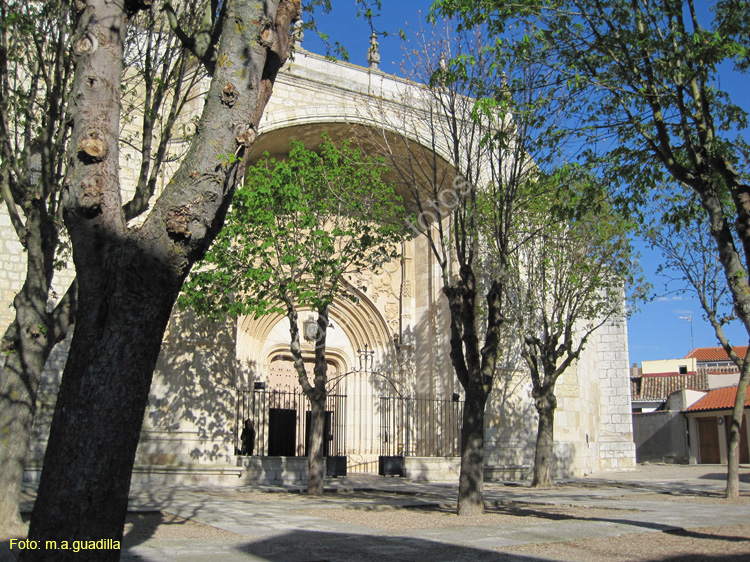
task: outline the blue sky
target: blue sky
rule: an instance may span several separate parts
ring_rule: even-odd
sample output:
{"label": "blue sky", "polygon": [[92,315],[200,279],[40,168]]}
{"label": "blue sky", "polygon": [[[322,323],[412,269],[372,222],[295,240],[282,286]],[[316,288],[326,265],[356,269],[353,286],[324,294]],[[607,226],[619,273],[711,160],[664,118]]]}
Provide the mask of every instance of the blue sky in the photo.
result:
{"label": "blue sky", "polygon": [[[683,318],[691,317],[694,346],[712,346],[717,345],[713,330],[704,318],[698,301],[686,292],[674,292],[668,295],[640,305],[639,311],[631,315],[628,321],[630,363],[640,363],[644,360],[678,358],[687,354],[691,348],[691,324]],[[400,74],[401,42],[396,33],[399,28],[417,28],[420,18],[424,20],[431,4],[431,0],[382,0],[382,15],[374,22],[379,31],[387,31],[395,35],[379,39],[381,58],[380,69],[389,73]],[[337,40],[347,48],[351,63],[367,66],[367,50],[369,45],[370,29],[365,19],[356,17],[355,0],[334,0],[334,12],[320,17],[318,24],[321,30],[329,35],[331,43]],[[722,86],[732,94],[735,102],[750,112],[750,77],[728,71],[722,77]],[[664,279],[655,273],[662,259],[658,251],[649,250],[643,242],[636,244],[642,255],[641,264],[645,275],[657,291],[664,292]],[[304,48],[324,55],[325,50],[322,42],[311,32],[305,34]],[[743,328],[736,326],[728,330],[732,342],[738,345],[746,345],[748,338]]]}

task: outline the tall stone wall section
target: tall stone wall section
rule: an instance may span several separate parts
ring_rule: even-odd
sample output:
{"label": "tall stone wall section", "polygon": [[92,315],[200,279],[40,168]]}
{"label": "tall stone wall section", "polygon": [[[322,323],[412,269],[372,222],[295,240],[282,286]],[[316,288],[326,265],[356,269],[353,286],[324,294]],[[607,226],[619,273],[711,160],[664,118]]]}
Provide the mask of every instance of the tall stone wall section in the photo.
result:
{"label": "tall stone wall section", "polygon": [[[619,317],[606,323],[591,336],[579,359],[561,376],[556,385],[557,408],[555,412],[554,444],[555,460],[553,474],[554,478],[578,477],[600,471],[630,469],[635,467],[635,454],[630,403],[630,383],[628,365],[627,330],[625,318]],[[507,363],[499,376],[487,407],[486,430],[486,471],[490,479],[496,471],[501,479],[505,469],[514,469],[516,474],[529,474],[532,466],[538,419],[531,397],[531,382],[520,357],[511,348],[504,353]]]}
{"label": "tall stone wall section", "polygon": [[599,456],[601,460],[601,470],[630,469],[635,467],[635,444],[633,439],[627,335],[627,324],[624,314],[602,327],[596,334],[598,367],[600,376],[599,385],[600,390],[599,413],[601,427],[599,442]]}
{"label": "tall stone wall section", "polygon": [[558,401],[558,407],[555,413],[555,450],[556,462],[555,473],[557,477],[574,475],[579,476],[600,470],[598,454],[599,438],[599,377],[596,338],[591,338],[579,359],[559,379],[556,386],[556,394]]}

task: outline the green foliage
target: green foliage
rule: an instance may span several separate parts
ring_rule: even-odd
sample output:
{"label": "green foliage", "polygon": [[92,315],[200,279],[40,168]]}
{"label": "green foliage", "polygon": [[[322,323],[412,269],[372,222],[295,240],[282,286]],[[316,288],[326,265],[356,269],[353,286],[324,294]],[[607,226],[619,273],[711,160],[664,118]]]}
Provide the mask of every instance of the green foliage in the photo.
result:
{"label": "green foliage", "polygon": [[614,202],[640,220],[653,208],[660,216],[657,222],[674,236],[680,236],[684,225],[698,226],[712,239],[736,309],[750,334],[750,287],[746,281],[750,251],[750,201],[747,197],[750,183],[750,146],[744,137],[748,126],[748,107],[731,98],[721,82],[734,71],[736,77],[748,70],[750,3],[746,0],[717,0],[706,2],[679,0],[634,3],[624,0],[523,0],[514,3],[501,0],[437,0],[431,16],[457,17],[463,28],[479,27],[498,39],[492,49],[500,56],[512,56],[548,67],[553,84],[567,93],[569,102],[561,109],[566,135],[578,135],[581,150],[574,156],[597,170],[598,177],[615,193]]}
{"label": "green foliage", "polygon": [[404,209],[392,186],[383,179],[388,170],[382,159],[365,156],[361,150],[345,142],[338,148],[325,134],[318,152],[306,149],[299,141],[292,142],[288,159],[278,160],[266,155],[248,171],[246,185],[237,191],[223,230],[215,241],[200,270],[192,275],[185,287],[185,294],[179,303],[192,306],[200,313],[210,316],[250,314],[258,316],[274,312],[284,314],[290,306],[325,310],[337,296],[352,297],[346,290],[345,274],[355,271],[377,269],[382,263],[399,257],[399,244],[404,235]]}
{"label": "green foliage", "polygon": [[[565,109],[570,124],[577,118],[581,126],[575,131],[584,136],[588,145],[585,157],[599,160],[611,185],[620,188],[621,203],[642,204],[649,190],[662,187],[668,175],[689,186],[712,167],[720,174],[747,178],[747,156],[750,148],[741,133],[747,128],[747,108],[740,107],[721,87],[719,71],[730,72],[729,65],[742,72],[748,69],[748,25],[750,5],[746,0],[715,1],[698,4],[690,0],[637,4],[623,0],[602,3],[596,0],[524,0],[518,3],[501,0],[437,0],[431,16],[457,17],[464,28],[481,26],[498,40],[493,49],[500,56],[515,56],[527,61],[542,62],[554,72],[556,83],[569,92],[570,103]],[[728,189],[725,178],[715,184],[721,189]]]}
{"label": "green foliage", "polygon": [[630,288],[632,300],[643,298],[648,287],[638,276],[639,271],[630,240],[635,225],[616,212],[608,200],[605,188],[593,177],[580,170],[563,167],[555,173],[538,177],[537,181],[549,184],[547,189],[536,189],[534,193],[547,193],[536,197],[526,216],[525,241],[513,255],[508,285],[509,299],[513,304],[508,310],[515,315],[524,356],[530,367],[535,387],[554,386],[555,381],[584,348],[590,335],[611,318],[625,313],[623,299],[626,285]]}

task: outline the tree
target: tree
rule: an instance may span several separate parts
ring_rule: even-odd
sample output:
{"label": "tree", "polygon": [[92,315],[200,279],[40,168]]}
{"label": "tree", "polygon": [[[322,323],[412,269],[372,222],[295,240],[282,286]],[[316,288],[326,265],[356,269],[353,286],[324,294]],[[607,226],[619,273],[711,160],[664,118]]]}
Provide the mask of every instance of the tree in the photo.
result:
{"label": "tree", "polygon": [[[660,250],[664,259],[658,271],[666,280],[665,290],[669,292],[677,291],[681,293],[686,290],[693,293],[698,299],[707,319],[713,328],[722,347],[729,346],[729,340],[724,328],[737,319],[728,285],[712,239],[704,223],[704,218],[697,212],[698,201],[688,199],[682,202],[683,211],[677,215],[664,217],[659,213],[651,213],[650,222],[644,222],[641,234],[654,248]],[[733,352],[730,357],[738,368],[742,369],[742,360]],[[673,207],[676,202],[673,197],[669,197],[668,205]]]}
{"label": "tree", "polygon": [[0,49],[0,174],[2,198],[27,258],[26,280],[14,300],[15,318],[2,336],[2,349],[5,359],[0,376],[0,516],[0,527],[7,533],[18,533],[23,529],[18,509],[23,472],[36,405],[37,392],[42,368],[54,345],[65,337],[75,309],[75,290],[70,290],[57,302],[50,302],[55,266],[59,264],[59,245],[61,234],[61,205],[58,185],[65,172],[64,153],[69,132],[65,118],[67,98],[71,80],[71,54],[66,45],[72,29],[69,14],[63,2],[31,2],[22,4],[1,2],[0,13],[3,22]]}
{"label": "tree", "polygon": [[538,195],[530,182],[537,170],[546,166],[558,152],[549,148],[556,137],[553,106],[556,101],[539,68],[523,67],[488,50],[493,40],[487,35],[432,31],[418,34],[418,45],[406,45],[406,66],[412,70],[412,81],[422,85],[405,90],[404,107],[423,107],[421,112],[400,113],[385,106],[377,118],[384,123],[383,129],[402,132],[398,141],[386,132],[379,143],[408,189],[418,217],[409,224],[414,233],[425,236],[442,273],[443,292],[447,299],[450,321],[447,327],[451,361],[457,378],[466,393],[461,433],[461,469],[459,478],[458,515],[475,515],[483,512],[484,414],[505,344],[503,332],[509,326],[506,293],[511,255],[524,240],[519,234],[526,206]]}
{"label": "tree", "polygon": [[[291,49],[290,25],[299,17],[300,1],[272,0],[261,2],[235,0],[212,6],[209,21],[199,36],[210,41],[184,41],[212,77],[202,116],[185,159],[140,226],[129,225],[122,209],[119,175],[120,86],[127,19],[145,7],[139,2],[115,3],[93,0],[76,4],[73,49],[76,59],[70,109],[69,170],[64,182],[64,213],[78,278],[78,308],[75,331],[59,392],[29,533],[30,538],[40,540],[121,539],[133,461],[154,368],[166,324],[179,290],[193,263],[204,254],[221,225],[237,182],[244,174],[243,154],[255,137],[259,119],[270,96],[276,75]],[[39,550],[24,552],[25,560],[64,559],[74,555]],[[119,552],[88,552],[84,559],[118,559]],[[235,155],[238,159],[228,163],[226,155]]]}
{"label": "tree", "polygon": [[[0,158],[3,181],[3,199],[26,255],[26,279],[14,300],[15,318],[3,336],[3,350],[6,356],[0,380],[0,432],[10,437],[0,448],[0,526],[8,532],[23,533],[18,509],[23,471],[30,439],[42,369],[54,346],[65,338],[76,314],[77,282],[68,275],[56,276],[58,270],[67,269],[70,253],[62,218],[62,183],[68,173],[67,146],[70,133],[68,114],[75,56],[70,44],[73,33],[73,15],[67,2],[2,3],[0,9],[9,25],[3,28],[3,74],[0,109],[3,123]],[[127,220],[145,212],[164,164],[170,157],[168,150],[181,109],[196,94],[195,85],[204,74],[199,66],[190,63],[188,53],[164,25],[159,25],[158,5],[152,7],[131,20],[124,58],[127,64],[122,84],[125,113],[129,117],[119,138],[125,149],[138,158],[132,163],[140,168],[132,199],[123,206]],[[200,15],[200,4],[183,10],[178,19],[189,28]]]}
{"label": "tree", "polygon": [[[459,515],[470,516],[483,513],[484,429],[484,411],[493,385],[500,343],[502,293],[499,278],[493,278],[486,290],[484,304],[477,277],[479,234],[477,211],[479,207],[480,162],[485,152],[479,141],[485,133],[485,124],[471,119],[473,100],[461,94],[461,84],[443,81],[433,89],[427,86],[413,94],[415,99],[406,99],[403,106],[424,106],[424,113],[413,112],[390,116],[392,129],[402,131],[401,141],[390,141],[388,135],[383,135],[383,151],[389,155],[389,161],[409,189],[412,202],[417,210],[416,220],[410,219],[410,227],[419,235],[425,235],[442,274],[443,292],[447,299],[450,317],[449,333],[451,362],[458,380],[466,393],[461,430],[461,463],[457,511]],[[414,52],[420,53],[412,80],[428,85],[433,74],[440,71],[441,51],[453,46],[446,40],[428,45],[430,38],[423,38],[423,43]],[[486,324],[483,331],[477,314],[486,314]],[[384,121],[390,117],[385,109],[380,118]]]}
{"label": "tree", "polygon": [[[603,3],[596,0],[506,2],[502,0],[439,0],[434,7],[438,14],[458,16],[463,26],[486,25],[498,38],[496,49],[514,49],[522,56],[546,62],[558,76],[560,84],[576,94],[569,110],[588,118],[591,147],[597,147],[606,178],[631,205],[643,202],[650,192],[673,182],[697,197],[706,228],[712,238],[730,290],[737,315],[750,336],[750,289],[747,265],[750,254],[750,185],[748,181],[748,145],[742,135],[747,126],[747,114],[721,87],[720,73],[746,72],[750,66],[750,37],[747,33],[750,6],[746,0],[718,0],[707,5],[689,0],[635,3],[621,0]],[[739,496],[739,430],[746,392],[750,381],[750,359],[743,360],[730,432],[727,497]],[[504,40],[516,26],[528,31],[523,41],[514,43]],[[723,345],[730,357],[733,348]]]}
{"label": "tree", "polygon": [[[325,135],[318,154],[297,141],[292,143],[288,160],[273,160],[267,154],[254,166],[249,169],[245,186],[237,190],[224,227],[205,259],[203,268],[192,275],[186,286],[187,296],[181,303],[193,305],[199,313],[214,316],[227,314],[259,316],[272,313],[285,315],[289,321],[290,349],[300,385],[311,406],[311,427],[308,448],[309,470],[308,494],[323,494],[325,471],[323,455],[327,383],[326,342],[329,311],[336,298],[355,298],[344,280],[347,273],[375,269],[382,263],[398,257],[398,245],[402,238],[404,210],[392,186],[382,178],[389,171],[382,159],[365,157],[360,148],[353,148],[346,142],[337,148]],[[317,335],[314,339],[314,375],[311,381],[305,367],[298,319],[300,308],[309,308],[317,314]]]}
{"label": "tree", "polygon": [[548,198],[540,197],[535,201],[536,207],[529,217],[534,224],[538,224],[537,217],[551,213],[557,218],[535,232],[516,253],[509,284],[511,293],[509,310],[516,315],[517,331],[522,348],[521,354],[530,371],[534,404],[538,414],[538,425],[532,487],[551,487],[554,458],[554,414],[557,404],[555,389],[556,382],[579,357],[594,332],[612,319],[623,314],[625,286],[633,291],[642,289],[634,274],[636,268],[628,236],[633,226],[617,215],[609,204],[602,190],[590,186],[590,192],[577,188],[580,181],[571,170],[563,170],[544,180],[555,186]]}

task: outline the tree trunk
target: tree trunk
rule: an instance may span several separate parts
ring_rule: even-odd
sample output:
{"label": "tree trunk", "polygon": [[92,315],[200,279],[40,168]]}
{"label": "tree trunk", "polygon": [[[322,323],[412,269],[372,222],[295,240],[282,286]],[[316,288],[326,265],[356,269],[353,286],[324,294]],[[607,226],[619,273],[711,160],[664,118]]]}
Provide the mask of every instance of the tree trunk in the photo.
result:
{"label": "tree trunk", "polygon": [[539,416],[532,487],[550,487],[554,484],[551,475],[554,462],[554,437],[553,433],[554,423],[554,414],[556,407],[556,399],[552,389],[548,389],[542,394],[535,397],[535,406]]}
{"label": "tree trunk", "polygon": [[326,401],[327,365],[325,356],[328,319],[328,311],[327,307],[317,313],[318,334],[315,343],[315,354],[314,379],[312,385],[309,379],[304,364],[299,337],[298,315],[294,301],[288,294],[284,294],[281,299],[286,303],[287,315],[290,325],[290,350],[294,359],[294,365],[303,393],[310,403],[311,408],[310,417],[310,426],[306,444],[308,459],[308,484],[307,493],[311,495],[322,495],[324,490],[325,470],[325,461],[323,457],[323,442],[325,430],[325,411]]}
{"label": "tree trunk", "polygon": [[[701,196],[701,203],[709,218],[710,232],[716,243],[719,259],[722,265],[732,297],[734,310],[743,324],[746,332],[750,335],[750,292],[748,288],[747,262],[743,263],[735,246],[731,224],[724,215],[724,206],[717,196],[706,187],[711,184],[697,183],[692,185],[693,190]],[[741,374],[738,384],[738,390],[732,414],[733,426],[730,430],[730,439],[728,452],[726,498],[739,498],[739,425],[735,428],[735,424],[740,422],[744,411],[745,395],[750,377],[750,365],[746,360],[742,360],[733,352],[722,332],[715,327],[716,335],[729,355],[740,369]],[[745,198],[744,202],[738,201],[738,212],[747,217],[750,211],[741,209],[747,206]],[[750,249],[750,236],[746,236],[742,240],[746,258]]]}
{"label": "tree trunk", "polygon": [[[193,263],[202,256],[220,228],[243,165],[241,160],[227,159],[227,154],[241,157],[252,143],[277,72],[289,54],[291,23],[299,17],[300,3],[292,0],[228,0],[219,48],[220,53],[202,116],[185,159],[142,226],[130,229],[123,214],[118,171],[119,102],[124,32],[127,16],[123,3],[89,0],[75,5],[86,12],[78,18],[78,40],[73,47],[78,55],[72,97],[71,170],[65,188],[65,218],[70,236],[80,289],[76,329],[61,383],[29,535],[33,541],[121,540],[136,448],[163,334],[178,292]],[[39,549],[23,551],[23,560],[119,560],[119,549],[75,551]]]}
{"label": "tree trunk", "polygon": [[317,321],[318,327],[318,337],[315,343],[314,387],[308,390],[307,394],[311,404],[311,419],[310,440],[308,452],[309,466],[308,495],[322,495],[324,491],[325,476],[326,468],[323,455],[325,434],[325,412],[327,393],[326,387],[327,381],[327,372],[326,351],[327,333],[329,322],[327,305],[318,311]]}
{"label": "tree trunk", "polygon": [[480,353],[475,308],[476,284],[472,268],[465,264],[460,271],[460,282],[457,288],[444,285],[443,291],[448,299],[450,314],[450,357],[459,382],[466,391],[461,436],[461,468],[459,477],[458,516],[470,516],[484,513],[483,490],[484,460],[484,413],[487,400],[492,389],[499,345],[499,328],[501,324],[499,283],[494,279],[487,293],[487,327],[484,344]]}
{"label": "tree trunk", "polygon": [[[36,408],[37,395],[42,369],[48,355],[45,330],[38,328],[44,325],[34,310],[22,305],[18,308],[19,301],[24,300],[17,297],[16,318],[8,328],[3,338],[3,347],[6,357],[0,381],[0,491],[0,528],[4,537],[25,535],[26,530],[21,520],[19,509],[23,475]],[[19,328],[19,324],[27,327],[26,333]]]}
{"label": "tree trunk", "polygon": [[748,386],[748,370],[743,364],[743,372],[738,384],[738,388],[732,415],[732,419],[729,436],[727,467],[727,475],[726,498],[739,498],[740,490],[739,482],[740,444],[742,421],[745,411],[744,404],[746,399]]}
{"label": "tree trunk", "polygon": [[310,398],[311,409],[308,451],[308,456],[309,476],[307,490],[308,495],[322,495],[324,491],[325,475],[325,459],[323,455],[325,432],[325,406],[326,400],[324,395],[321,398]]}
{"label": "tree trunk", "polygon": [[483,491],[484,464],[484,415],[486,403],[488,396],[481,388],[477,388],[470,384],[466,391],[461,433],[461,464],[459,480],[458,503],[458,516],[469,516],[480,515],[484,513]]}
{"label": "tree trunk", "polygon": [[[76,327],[58,396],[37,499],[32,515],[29,537],[36,540],[122,540],[131,474],[154,369],[159,352],[162,337],[181,283],[156,261],[132,248],[107,248],[113,269],[101,274],[100,284],[92,288],[82,283],[79,292],[80,306]],[[119,560],[119,550],[72,552],[37,550],[25,552],[24,560]]]}
{"label": "tree trunk", "polygon": [[44,366],[56,343],[64,339],[71,323],[76,301],[76,286],[70,289],[53,311],[47,312],[52,266],[49,256],[53,255],[56,238],[48,245],[38,239],[43,228],[36,228],[27,241],[27,266],[26,281],[14,300],[15,318],[4,334],[2,341],[2,350],[6,358],[0,377],[0,527],[5,535],[25,534],[25,527],[21,523],[19,508],[23,474],[30,443],[39,387]]}

